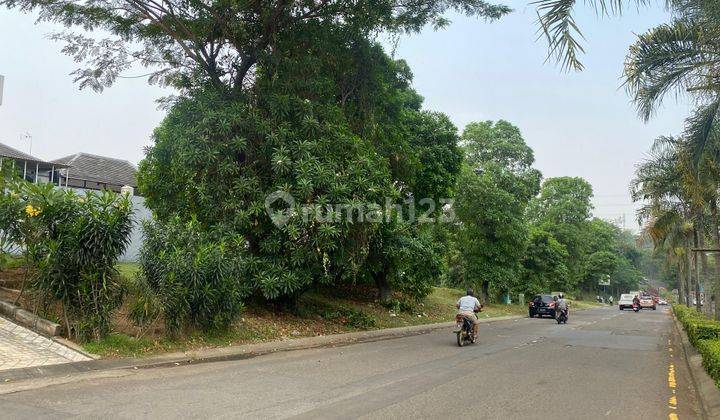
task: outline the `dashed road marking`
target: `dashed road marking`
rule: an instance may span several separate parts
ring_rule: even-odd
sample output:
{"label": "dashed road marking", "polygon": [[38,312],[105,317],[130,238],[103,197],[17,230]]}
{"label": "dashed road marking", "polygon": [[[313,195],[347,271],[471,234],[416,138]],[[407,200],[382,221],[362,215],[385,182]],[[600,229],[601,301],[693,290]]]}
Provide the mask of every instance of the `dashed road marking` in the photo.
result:
{"label": "dashed road marking", "polygon": [[670,356],[670,361],[668,369],[668,386],[671,391],[671,395],[668,400],[668,407],[670,411],[668,415],[668,420],[678,420],[678,416],[676,412],[678,404],[677,400],[677,396],[676,392],[677,384],[675,373],[675,369],[672,358],[673,356],[672,343],[671,339],[668,339],[668,348]]}

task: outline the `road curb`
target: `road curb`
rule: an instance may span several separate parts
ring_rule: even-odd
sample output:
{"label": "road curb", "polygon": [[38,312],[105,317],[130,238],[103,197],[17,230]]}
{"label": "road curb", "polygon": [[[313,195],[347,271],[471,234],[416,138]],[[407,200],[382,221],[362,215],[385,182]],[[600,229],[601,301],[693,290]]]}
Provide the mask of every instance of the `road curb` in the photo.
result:
{"label": "road curb", "polygon": [[62,326],[56,323],[49,321],[19,307],[8,301],[0,300],[0,314],[4,315],[12,321],[17,323],[33,331],[52,338],[61,335],[62,331]]}
{"label": "road curb", "polygon": [[[14,391],[5,389],[8,385],[23,380],[64,376],[80,373],[93,372],[106,370],[159,368],[195,364],[248,359],[273,353],[309,349],[340,346],[399,338],[424,334],[443,329],[455,327],[455,322],[442,323],[356,332],[323,336],[301,338],[270,342],[180,352],[145,358],[111,359],[104,359],[37,367],[0,371],[0,395]],[[521,319],[526,316],[513,315],[504,317],[480,318],[480,323],[487,323]]]}
{"label": "road curb", "polygon": [[691,378],[691,380],[696,391],[701,411],[701,414],[704,419],[716,419],[720,418],[720,389],[716,386],[715,382],[706,372],[702,364],[702,357],[690,342],[684,329],[673,311],[671,311],[674,326],[680,338],[682,348]]}

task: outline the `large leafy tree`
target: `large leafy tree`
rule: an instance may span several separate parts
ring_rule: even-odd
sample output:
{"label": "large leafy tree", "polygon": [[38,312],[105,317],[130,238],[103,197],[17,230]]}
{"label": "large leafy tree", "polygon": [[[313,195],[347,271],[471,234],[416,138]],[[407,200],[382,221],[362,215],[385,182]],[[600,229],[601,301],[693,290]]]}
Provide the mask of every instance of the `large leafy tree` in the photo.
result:
{"label": "large leafy tree", "polygon": [[531,166],[534,161],[533,152],[525,143],[517,127],[505,121],[493,122],[470,123],[463,132],[462,140],[466,153],[466,161],[457,189],[456,213],[460,224],[457,236],[457,244],[463,267],[457,271],[463,276],[455,281],[469,285],[480,286],[485,294],[506,292],[517,284],[521,269],[521,264],[528,237],[528,229],[525,218],[525,209],[529,201],[538,192],[541,174]]}
{"label": "large leafy tree", "polygon": [[533,294],[550,291],[557,291],[570,290],[567,283],[568,277],[567,261],[569,256],[564,245],[557,241],[552,234],[535,226],[531,226],[527,249],[523,261],[522,283],[516,289],[524,293]]}
{"label": "large leafy tree", "polygon": [[528,208],[527,214],[533,224],[551,233],[567,250],[569,257],[566,263],[569,272],[568,281],[568,287],[573,288],[580,283],[583,271],[583,261],[587,248],[584,234],[587,230],[592,208],[591,200],[592,194],[592,187],[587,181],[578,177],[547,178],[543,183],[539,195],[533,199]]}
{"label": "large leafy tree", "polygon": [[120,73],[136,63],[148,67],[152,70],[151,80],[172,85],[184,89],[201,81],[225,92],[239,92],[252,88],[258,70],[267,69],[284,40],[311,24],[324,28],[336,28],[365,36],[378,31],[416,32],[428,23],[440,28],[449,22],[444,16],[447,10],[489,19],[498,18],[509,11],[508,7],[489,4],[481,0],[425,0],[410,2],[394,0],[325,0],[249,1],[105,0],[88,2],[77,0],[1,0],[0,5],[38,13],[39,19],[58,23],[68,27],[110,36],[104,39],[69,33],[55,35],[66,42],[65,51],[86,65],[74,73],[81,86],[100,90],[112,84]]}
{"label": "large leafy tree", "polygon": [[[140,186],[147,196],[147,203],[162,220],[178,215],[185,220],[196,219],[209,227],[221,224],[247,239],[251,282],[267,298],[294,296],[315,285],[343,281],[374,281],[384,300],[390,298],[393,287],[419,298],[438,275],[432,239],[411,221],[375,217],[372,223],[358,223],[349,212],[330,213],[325,205],[362,206],[384,206],[386,197],[396,204],[410,198],[437,198],[449,195],[461,162],[456,129],[444,115],[420,110],[421,99],[409,86],[412,76],[403,62],[391,61],[379,46],[344,30],[327,31],[312,25],[286,41],[272,69],[257,72],[255,92],[229,96],[212,88],[196,89],[175,104],[165,122],[155,131],[155,141],[140,169]],[[277,210],[287,210],[290,217],[278,227],[266,212],[268,205]],[[292,202],[267,200],[279,191],[292,198]],[[303,205],[314,205],[317,212],[304,213]]]}

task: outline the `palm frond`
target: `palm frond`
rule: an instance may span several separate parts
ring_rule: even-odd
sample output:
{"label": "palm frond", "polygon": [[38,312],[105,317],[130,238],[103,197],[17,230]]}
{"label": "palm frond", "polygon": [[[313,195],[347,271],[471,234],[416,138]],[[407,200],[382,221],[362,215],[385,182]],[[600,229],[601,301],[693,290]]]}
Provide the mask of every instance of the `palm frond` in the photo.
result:
{"label": "palm frond", "polygon": [[716,91],[720,86],[720,79],[716,77],[720,62],[720,40],[716,29],[695,21],[680,19],[668,24],[661,25],[639,36],[635,44],[631,46],[624,67],[625,87],[632,96],[641,118],[648,120],[667,94],[673,92],[677,95],[684,95],[691,91],[693,95],[699,95],[709,91]]}
{"label": "palm frond", "polygon": [[[685,130],[685,137],[689,145],[692,161],[696,167],[700,167],[701,160],[706,156],[706,152],[712,144],[717,147],[720,137],[720,95],[715,100],[706,105],[702,106],[695,111],[694,115],[687,119]],[[717,156],[714,156],[714,161],[717,162]]]}
{"label": "palm frond", "polygon": [[[548,60],[554,60],[566,71],[572,70],[581,71],[584,67],[579,57],[585,52],[581,42],[584,37],[572,14],[578,0],[537,0],[530,3],[536,6],[536,11],[538,15],[539,33],[542,38],[543,34],[548,43]],[[648,4],[651,0],[585,0],[584,3],[594,8],[599,15],[621,15],[624,5],[634,3],[640,6]]]}

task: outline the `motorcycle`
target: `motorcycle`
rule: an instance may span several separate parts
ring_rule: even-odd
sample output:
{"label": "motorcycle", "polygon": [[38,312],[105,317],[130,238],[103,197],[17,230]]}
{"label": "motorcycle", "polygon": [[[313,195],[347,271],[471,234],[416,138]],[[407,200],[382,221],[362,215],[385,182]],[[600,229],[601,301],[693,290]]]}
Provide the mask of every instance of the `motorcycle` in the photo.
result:
{"label": "motorcycle", "polygon": [[457,314],[456,317],[457,329],[455,332],[457,336],[457,344],[461,347],[468,343],[474,343],[475,341],[472,333],[473,329],[473,321],[468,318],[468,317],[461,314]]}
{"label": "motorcycle", "polygon": [[[455,319],[457,324],[457,327],[455,333],[457,337],[457,342],[458,346],[462,347],[466,344],[471,344],[476,342],[475,338],[473,335],[473,320],[466,316],[461,314],[457,314]],[[474,311],[476,313],[480,312],[482,309]]]}
{"label": "motorcycle", "polygon": [[639,312],[640,308],[640,307],[637,303],[633,303],[632,308],[634,312]]}
{"label": "motorcycle", "polygon": [[561,310],[556,319],[556,320],[558,324],[565,323],[566,325],[568,318],[568,309],[564,309],[562,310]]}

